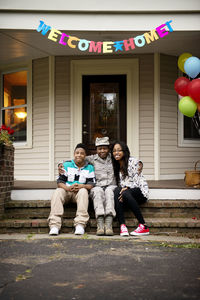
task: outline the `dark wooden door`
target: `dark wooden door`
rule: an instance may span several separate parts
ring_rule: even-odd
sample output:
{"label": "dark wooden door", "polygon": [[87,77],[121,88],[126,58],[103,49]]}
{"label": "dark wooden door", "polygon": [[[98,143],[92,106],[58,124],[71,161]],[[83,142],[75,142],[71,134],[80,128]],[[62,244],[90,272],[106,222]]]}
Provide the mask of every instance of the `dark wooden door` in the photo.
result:
{"label": "dark wooden door", "polygon": [[126,143],[126,75],[84,75],[82,79],[83,93],[83,109],[82,138],[83,142],[87,147],[90,153],[94,153],[95,149],[95,141],[96,137],[108,136],[111,143],[116,140],[122,140]]}

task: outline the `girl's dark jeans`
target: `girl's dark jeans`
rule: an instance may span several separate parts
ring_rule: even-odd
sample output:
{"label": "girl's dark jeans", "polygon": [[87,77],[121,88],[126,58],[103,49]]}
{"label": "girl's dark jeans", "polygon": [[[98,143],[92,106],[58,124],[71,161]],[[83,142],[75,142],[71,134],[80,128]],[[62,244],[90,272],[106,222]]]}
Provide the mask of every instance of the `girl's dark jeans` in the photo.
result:
{"label": "girl's dark jeans", "polygon": [[147,200],[146,196],[145,198],[144,196],[139,188],[129,188],[122,193],[123,202],[120,202],[118,198],[119,198],[121,189],[123,189],[121,187],[117,187],[114,191],[115,208],[117,217],[119,221],[120,225],[125,223],[124,213],[124,209],[127,205],[129,207],[137,219],[140,224],[145,224],[145,222],[140,209],[139,204],[145,203]]}

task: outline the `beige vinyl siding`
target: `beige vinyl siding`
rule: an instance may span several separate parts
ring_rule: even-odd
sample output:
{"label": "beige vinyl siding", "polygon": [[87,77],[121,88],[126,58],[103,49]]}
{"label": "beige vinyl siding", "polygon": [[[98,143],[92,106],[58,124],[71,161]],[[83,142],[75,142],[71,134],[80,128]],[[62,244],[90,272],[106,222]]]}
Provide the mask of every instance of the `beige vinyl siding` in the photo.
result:
{"label": "beige vinyl siding", "polygon": [[[153,146],[154,141],[153,134],[153,110],[154,112],[153,103],[153,54],[147,55],[134,55],[134,58],[139,58],[140,77],[139,100],[140,119],[139,123],[140,143],[139,145],[140,149],[140,158],[144,164],[144,174],[153,179],[154,166],[153,163],[154,152],[153,154],[154,147]],[[83,59],[83,57],[56,57],[55,64],[55,179],[57,175],[57,166],[58,162],[66,159],[70,159],[70,93],[70,59]],[[133,58],[133,56],[126,55],[127,58]],[[109,59],[109,57],[102,57],[102,59]],[[97,59],[97,57],[90,57],[91,59]]]}
{"label": "beige vinyl siding", "polygon": [[194,168],[194,162],[198,160],[200,156],[200,148],[178,147],[178,102],[177,95],[174,89],[174,82],[178,77],[177,62],[177,58],[172,56],[161,55],[161,60],[160,64],[161,68],[161,97],[160,136],[160,159],[161,175],[161,179],[179,178],[183,178],[185,170]]}
{"label": "beige vinyl siding", "polygon": [[144,170],[143,172],[146,177],[153,180],[154,168],[154,93],[153,89],[154,85],[154,59],[153,55],[140,55],[139,58],[140,71],[139,94],[139,137],[140,139],[139,144],[139,148],[140,158],[143,162],[144,166]]}
{"label": "beige vinyl siding", "polygon": [[57,166],[59,161],[70,159],[70,124],[71,120],[70,113],[70,59],[67,57],[56,57],[55,62],[55,179],[58,173],[57,170]]}
{"label": "beige vinyl siding", "polygon": [[41,58],[33,61],[33,84],[32,82],[33,90],[32,118],[33,120],[33,141],[31,149],[15,149],[15,173],[14,175],[16,180],[48,180],[49,178],[48,169],[49,171],[49,161],[48,157],[49,149],[49,128],[48,124],[49,116],[49,85],[48,62],[48,58]]}

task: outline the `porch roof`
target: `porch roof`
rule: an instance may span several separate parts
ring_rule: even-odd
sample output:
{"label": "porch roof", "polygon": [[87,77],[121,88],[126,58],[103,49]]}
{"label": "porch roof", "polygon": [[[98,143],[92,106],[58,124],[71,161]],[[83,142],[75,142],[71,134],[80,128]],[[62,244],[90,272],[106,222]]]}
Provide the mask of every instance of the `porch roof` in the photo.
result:
{"label": "porch roof", "polygon": [[[0,31],[0,39],[1,43],[0,54],[0,70],[12,64],[26,64],[29,60],[50,56],[92,56],[96,55],[101,56],[105,56],[109,54],[98,54],[94,52],[91,53],[87,51],[81,51],[77,48],[75,49],[61,45],[50,40],[45,36],[35,30],[10,30],[4,29]],[[200,31],[180,31],[178,32],[173,32],[164,38],[155,41],[143,47],[136,47],[134,50],[113,52],[111,55],[115,57],[125,57],[128,55],[152,53],[160,53],[177,56],[185,52],[189,52],[194,56],[200,57],[199,47],[196,46],[200,44]],[[120,41],[141,35],[145,32],[137,31],[118,32],[110,31],[100,31],[96,32],[92,31],[70,31],[70,35],[88,40],[99,41]],[[66,31],[61,31],[66,33]]]}
{"label": "porch roof", "polygon": [[88,0],[83,1],[77,0],[69,2],[59,0],[55,2],[43,1],[36,0],[32,2],[21,0],[17,2],[11,0],[0,4],[0,39],[1,43],[0,56],[0,69],[4,69],[7,65],[15,63],[25,63],[29,60],[50,56],[97,55],[94,52],[82,51],[61,45],[50,40],[46,37],[36,31],[39,25],[39,21],[42,20],[48,25],[67,34],[91,41],[119,41],[140,35],[144,33],[152,30],[166,22],[172,20],[171,24],[174,31],[166,36],[165,38],[161,38],[143,47],[137,47],[131,51],[127,51],[112,53],[112,55],[124,57],[128,54],[134,54],[153,53],[157,52],[177,56],[184,52],[189,52],[194,56],[199,56],[199,49],[197,46],[200,42],[200,3],[198,0],[184,1],[180,0],[163,2],[158,1],[148,2],[143,0],[138,2],[127,0],[125,6],[123,2],[115,0],[96,2]]}

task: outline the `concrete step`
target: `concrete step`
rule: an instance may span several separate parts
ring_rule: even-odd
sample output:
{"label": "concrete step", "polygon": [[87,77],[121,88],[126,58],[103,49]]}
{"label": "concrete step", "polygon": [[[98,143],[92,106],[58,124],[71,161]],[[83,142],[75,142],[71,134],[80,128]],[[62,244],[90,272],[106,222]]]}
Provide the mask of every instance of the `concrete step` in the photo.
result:
{"label": "concrete step", "polygon": [[[190,218],[194,217],[196,218],[200,218],[200,200],[151,200],[140,207],[145,218],[171,218],[169,217],[176,218]],[[39,218],[37,219],[48,218],[50,210],[50,200],[39,200],[41,201],[28,200],[16,201],[14,200],[7,203],[6,206],[5,218],[32,219]],[[66,204],[65,209],[64,218],[73,218],[75,214],[76,210],[76,204]],[[91,202],[89,208],[89,213],[91,218],[95,218],[94,214],[94,210]],[[132,214],[128,209],[125,214],[126,217],[132,217]]]}
{"label": "concrete step", "polygon": [[[186,236],[195,237],[200,237],[200,219],[184,218],[146,218],[146,222],[150,229],[150,232],[154,234],[169,234]],[[0,221],[0,233],[48,233],[49,231],[48,224],[46,219],[5,219]],[[72,218],[68,219],[63,219],[63,223],[62,227],[61,232],[66,233],[73,233],[74,229],[73,226],[73,219]],[[90,219],[86,229],[86,233],[96,233],[96,219]],[[137,221],[133,218],[127,218],[126,221],[130,233],[131,230],[135,229],[137,225]],[[115,219],[113,223],[114,232],[119,235],[119,224]]]}
{"label": "concrete step", "polygon": [[[145,218],[146,223],[150,227],[150,231],[155,234],[168,234],[190,236],[196,236],[200,237],[200,200],[161,200],[153,199],[141,206],[141,209]],[[50,200],[42,200],[38,201],[32,200],[14,200],[7,203],[5,213],[4,219],[0,221],[0,233],[11,233],[15,232],[24,233],[46,233],[49,231],[47,221],[50,210]],[[71,233],[73,232],[73,220],[75,216],[76,208],[76,204],[70,203],[65,206],[65,212],[63,218],[63,223],[62,232]],[[86,229],[86,232],[91,233],[96,233],[96,223],[93,206],[90,202],[89,209],[90,220]],[[125,215],[127,225],[131,231],[137,226],[137,221],[130,210],[126,210]],[[119,234],[119,225],[117,220],[115,219],[113,223],[114,231],[115,233]]]}
{"label": "concrete step", "polygon": [[[160,200],[168,200],[166,199],[175,200],[181,199],[196,200],[200,200],[200,193],[199,189],[183,188],[150,188],[150,201],[155,199]],[[55,188],[50,189],[47,183],[47,189],[44,189],[44,184],[43,182],[41,188],[31,188],[30,185],[28,189],[22,188],[24,189],[15,189],[11,191],[11,199],[14,200],[33,200],[37,201],[44,200],[50,200],[54,191],[55,191]]]}

